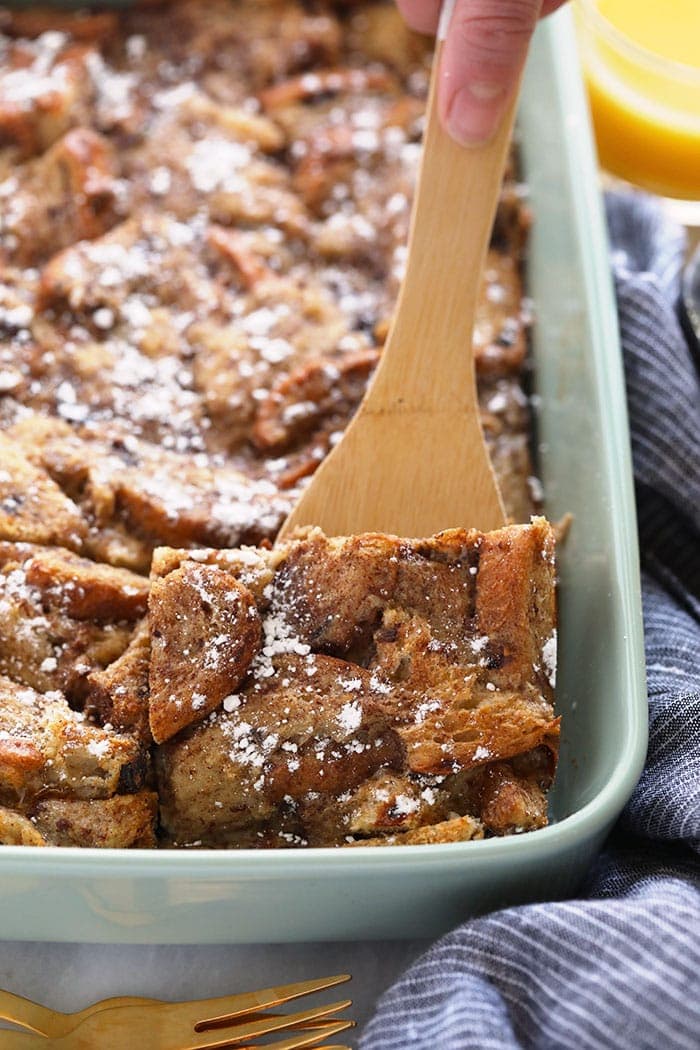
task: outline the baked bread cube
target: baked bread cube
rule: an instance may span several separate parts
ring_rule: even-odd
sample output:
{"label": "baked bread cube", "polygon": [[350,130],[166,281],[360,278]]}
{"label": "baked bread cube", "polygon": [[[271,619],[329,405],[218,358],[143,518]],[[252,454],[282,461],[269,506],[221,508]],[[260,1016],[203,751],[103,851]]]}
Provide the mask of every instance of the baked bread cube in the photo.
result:
{"label": "baked bread cube", "polygon": [[151,649],[149,619],[144,617],[135,628],[128,645],[121,654],[106,667],[91,671],[87,676],[84,699],[84,711],[101,725],[107,724],[136,736],[146,746],[150,746],[152,739],[149,722],[149,676]]}
{"label": "baked bread cube", "polygon": [[96,53],[89,45],[71,42],[69,37],[63,33],[47,31],[30,40],[18,40],[11,42],[4,53],[0,74],[0,148],[13,145],[21,156],[30,156],[47,148],[69,128],[88,119],[93,90],[89,69],[90,56]]}
{"label": "baked bread cube", "polygon": [[117,196],[116,167],[113,148],[106,138],[88,128],[72,128],[43,154],[24,165],[20,185],[12,197],[12,206],[0,221],[0,228],[6,240],[13,244],[11,262],[24,266],[36,266],[60,249],[82,239],[89,239],[99,236],[116,220],[114,208]]}
{"label": "baked bread cube", "polygon": [[107,667],[123,653],[147,607],[148,579],[127,570],[91,561],[61,547],[48,547],[36,544],[0,542],[0,673],[42,692],[61,690],[75,706],[81,706],[85,695],[87,676],[93,671]]}
{"label": "baked bread cube", "polygon": [[81,713],[73,711],[60,691],[42,693],[0,676],[0,842],[7,844],[106,846],[154,845],[154,824],[157,809],[155,795],[147,789],[148,756],[136,739],[90,724]]}
{"label": "baked bread cube", "polygon": [[24,813],[0,806],[0,845],[55,846],[69,846],[103,848],[154,848],[156,844],[154,828],[157,811],[157,799],[153,791],[143,790],[131,795],[115,795],[107,799],[36,798]]}
{"label": "baked bread cube", "polygon": [[72,549],[80,549],[87,531],[86,525],[77,506],[41,467],[32,462],[21,444],[0,433],[0,540],[5,540],[46,544],[57,543]]}

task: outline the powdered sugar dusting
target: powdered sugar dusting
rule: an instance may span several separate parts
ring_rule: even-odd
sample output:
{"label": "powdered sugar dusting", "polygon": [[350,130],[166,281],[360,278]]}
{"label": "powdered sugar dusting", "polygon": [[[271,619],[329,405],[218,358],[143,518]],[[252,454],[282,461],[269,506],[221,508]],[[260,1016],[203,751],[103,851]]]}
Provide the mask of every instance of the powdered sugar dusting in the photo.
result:
{"label": "powdered sugar dusting", "polygon": [[263,644],[253,663],[253,670],[256,676],[263,678],[270,678],[274,673],[274,657],[290,654],[305,656],[311,653],[311,646],[303,642],[295,635],[291,626],[287,620],[283,609],[273,608],[264,618],[262,623],[263,633]]}
{"label": "powdered sugar dusting", "polygon": [[362,721],[362,706],[359,699],[345,704],[341,709],[338,715],[338,722],[342,730],[346,733],[351,733],[358,729]]}
{"label": "powdered sugar dusting", "polygon": [[542,661],[546,671],[548,680],[553,689],[556,685],[557,665],[557,632],[555,628],[544,644],[542,651]]}
{"label": "powdered sugar dusting", "polygon": [[85,748],[89,753],[98,758],[102,758],[109,752],[111,745],[108,737],[100,740],[90,740]]}

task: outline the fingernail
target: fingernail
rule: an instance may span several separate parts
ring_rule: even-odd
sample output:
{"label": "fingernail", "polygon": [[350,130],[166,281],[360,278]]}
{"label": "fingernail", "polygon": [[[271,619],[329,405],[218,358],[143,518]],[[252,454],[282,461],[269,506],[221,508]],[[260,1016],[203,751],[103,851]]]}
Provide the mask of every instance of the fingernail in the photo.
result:
{"label": "fingernail", "polygon": [[494,134],[502,114],[506,90],[500,85],[483,82],[475,82],[462,88],[455,94],[448,112],[447,124],[450,134],[461,144],[466,146],[483,144]]}

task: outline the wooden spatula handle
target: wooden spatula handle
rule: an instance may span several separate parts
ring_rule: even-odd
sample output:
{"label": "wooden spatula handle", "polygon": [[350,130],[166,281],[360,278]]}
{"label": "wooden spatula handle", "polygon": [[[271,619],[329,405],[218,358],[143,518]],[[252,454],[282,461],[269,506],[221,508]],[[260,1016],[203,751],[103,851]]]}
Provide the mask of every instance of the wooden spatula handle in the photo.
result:
{"label": "wooden spatula handle", "polygon": [[425,140],[409,238],[408,261],[393,325],[382,360],[369,395],[372,403],[401,398],[403,408],[443,408],[460,406],[474,412],[472,332],[479,288],[478,276],[483,270],[515,114],[515,100],[495,135],[486,145],[466,148],[456,143],[442,126],[437,113],[437,87],[442,46],[438,44],[429,98]]}

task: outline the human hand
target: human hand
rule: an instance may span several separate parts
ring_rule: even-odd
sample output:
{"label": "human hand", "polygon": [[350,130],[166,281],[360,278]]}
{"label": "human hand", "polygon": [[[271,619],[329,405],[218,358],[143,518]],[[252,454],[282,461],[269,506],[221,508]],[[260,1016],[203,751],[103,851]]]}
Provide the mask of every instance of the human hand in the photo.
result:
{"label": "human hand", "polygon": [[[445,4],[452,2],[454,8],[443,47],[438,98],[440,116],[449,133],[462,145],[474,145],[488,140],[496,130],[519,80],[531,37],[538,18],[557,10],[566,0],[445,0]],[[408,24],[419,32],[436,33],[443,0],[397,0],[397,4]]]}

